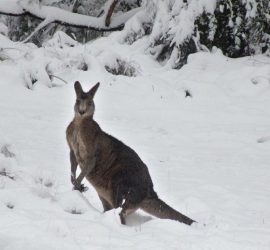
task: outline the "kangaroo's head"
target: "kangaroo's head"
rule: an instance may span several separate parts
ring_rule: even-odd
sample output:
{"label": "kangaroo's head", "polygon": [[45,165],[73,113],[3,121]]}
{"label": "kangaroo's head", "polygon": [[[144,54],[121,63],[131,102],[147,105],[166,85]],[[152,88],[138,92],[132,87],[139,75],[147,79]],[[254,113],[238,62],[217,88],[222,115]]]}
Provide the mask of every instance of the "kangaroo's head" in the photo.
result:
{"label": "kangaroo's head", "polygon": [[95,106],[93,100],[95,94],[98,88],[100,83],[99,82],[94,86],[87,92],[84,92],[80,83],[81,82],[76,81],[74,85],[75,90],[76,94],[76,102],[74,107],[75,115],[75,116],[80,118],[89,117],[93,117]]}

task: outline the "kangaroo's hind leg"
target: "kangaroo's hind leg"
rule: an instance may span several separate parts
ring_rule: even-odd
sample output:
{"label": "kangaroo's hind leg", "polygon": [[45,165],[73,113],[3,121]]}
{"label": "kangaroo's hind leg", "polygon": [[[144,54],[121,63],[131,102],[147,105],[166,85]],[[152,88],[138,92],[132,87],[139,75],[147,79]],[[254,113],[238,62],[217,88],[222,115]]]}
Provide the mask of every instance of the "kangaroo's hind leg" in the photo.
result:
{"label": "kangaroo's hind leg", "polygon": [[139,205],[132,204],[125,201],[125,203],[123,204],[121,212],[119,213],[121,224],[126,225],[126,217],[131,214],[135,212],[139,207]]}
{"label": "kangaroo's hind leg", "polygon": [[119,213],[121,224],[125,225],[126,223],[126,217],[130,214],[134,212],[138,209],[138,202],[136,202],[131,192],[129,191],[128,190],[123,183],[115,182],[113,186],[113,202],[114,208],[116,208],[121,207],[122,209],[120,213]]}
{"label": "kangaroo's hind leg", "polygon": [[126,223],[126,217],[131,214],[135,212],[138,208],[139,209],[141,203],[144,198],[145,197],[141,196],[139,191],[135,189],[134,190],[130,189],[122,206],[121,205],[122,209],[121,212],[119,214],[121,222],[121,224],[125,225]]}
{"label": "kangaroo's hind leg", "polygon": [[141,203],[144,199],[146,195],[146,191],[142,187],[142,189],[138,187],[138,184],[133,182],[133,185],[131,185],[132,181],[126,179],[126,174],[127,173],[119,171],[114,177],[112,182],[113,198],[113,204],[114,208],[116,208],[121,207],[122,209],[120,213],[119,212],[120,219],[122,224],[126,225],[126,217],[130,214],[134,212],[139,208]]}

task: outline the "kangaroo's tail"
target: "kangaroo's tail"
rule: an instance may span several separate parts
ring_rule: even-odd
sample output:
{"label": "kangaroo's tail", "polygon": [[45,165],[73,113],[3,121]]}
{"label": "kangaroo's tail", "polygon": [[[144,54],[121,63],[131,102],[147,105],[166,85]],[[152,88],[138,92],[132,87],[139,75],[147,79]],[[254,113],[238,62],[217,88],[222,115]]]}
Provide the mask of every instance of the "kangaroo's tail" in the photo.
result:
{"label": "kangaroo's tail", "polygon": [[160,199],[155,197],[153,198],[147,198],[141,203],[140,208],[146,212],[159,218],[164,219],[169,219],[178,221],[185,224],[190,225],[195,222],[195,221],[180,213],[174,209],[172,208],[163,201]]}

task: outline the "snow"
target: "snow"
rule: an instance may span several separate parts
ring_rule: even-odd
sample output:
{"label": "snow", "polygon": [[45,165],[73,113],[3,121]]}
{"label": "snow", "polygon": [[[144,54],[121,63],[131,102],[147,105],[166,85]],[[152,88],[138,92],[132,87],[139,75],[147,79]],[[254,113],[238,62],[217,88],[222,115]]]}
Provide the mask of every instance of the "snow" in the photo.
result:
{"label": "snow", "polygon": [[0,34],[7,35],[8,33],[8,27],[4,24],[0,22]]}
{"label": "snow", "polygon": [[19,14],[22,13],[22,9],[21,8],[18,4],[18,1],[16,0],[1,0],[0,4],[0,8],[1,12],[6,13],[4,12],[9,13]]}
{"label": "snow", "polygon": [[[270,57],[260,56],[228,59],[217,48],[211,53],[201,52],[189,56],[188,63],[180,71],[161,66],[145,52],[145,37],[130,45],[120,43],[123,33],[116,32],[108,37],[99,39],[85,45],[77,44],[60,32],[41,48],[28,44],[14,43],[0,35],[0,56],[5,59],[0,62],[0,215],[0,250],[35,249],[128,249],[243,250],[270,250],[270,201],[269,197],[270,125]],[[175,208],[200,223],[191,227],[173,221],[154,218],[140,211],[130,217],[127,226],[120,225],[119,209],[103,213],[101,204],[93,188],[85,181],[90,189],[83,195],[73,190],[70,181],[69,150],[65,139],[65,128],[73,117],[73,107],[75,99],[73,84],[78,79],[86,90],[100,80],[101,85],[95,98],[96,109],[95,118],[103,129],[132,147],[148,166],[157,192],[162,199]],[[115,76],[107,72],[104,67],[113,64],[117,58],[140,66],[140,74],[136,77]],[[27,72],[38,80],[28,88],[24,76]],[[45,68],[49,63],[49,71],[68,82],[67,84],[57,78],[49,79]],[[78,66],[83,61],[89,66],[87,71],[80,70]],[[184,98],[187,90],[192,93],[192,97]]]}

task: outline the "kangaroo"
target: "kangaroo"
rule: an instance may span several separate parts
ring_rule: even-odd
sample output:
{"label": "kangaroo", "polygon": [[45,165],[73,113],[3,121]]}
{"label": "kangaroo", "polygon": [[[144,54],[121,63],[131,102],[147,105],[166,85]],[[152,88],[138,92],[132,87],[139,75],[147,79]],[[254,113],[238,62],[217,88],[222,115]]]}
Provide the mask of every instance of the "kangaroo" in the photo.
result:
{"label": "kangaroo", "polygon": [[[67,140],[70,150],[71,174],[71,181],[75,189],[81,192],[86,191],[86,187],[81,184],[84,176],[96,190],[101,201],[105,212],[112,209],[120,207],[122,208],[119,214],[121,223],[126,225],[126,217],[138,209],[141,209],[152,215],[162,219],[168,219],[175,220],[190,225],[195,221],[180,213],[172,208],[159,198],[153,188],[153,184],[147,167],[140,158],[135,151],[116,138],[104,132],[93,118],[95,107],[93,99],[99,86],[99,82],[87,92],[84,92],[80,84],[77,80],[74,85],[76,96],[76,102],[74,108],[75,114],[74,118],[67,128],[66,133]],[[76,178],[76,171],[78,163],[81,169],[80,175]]]}

